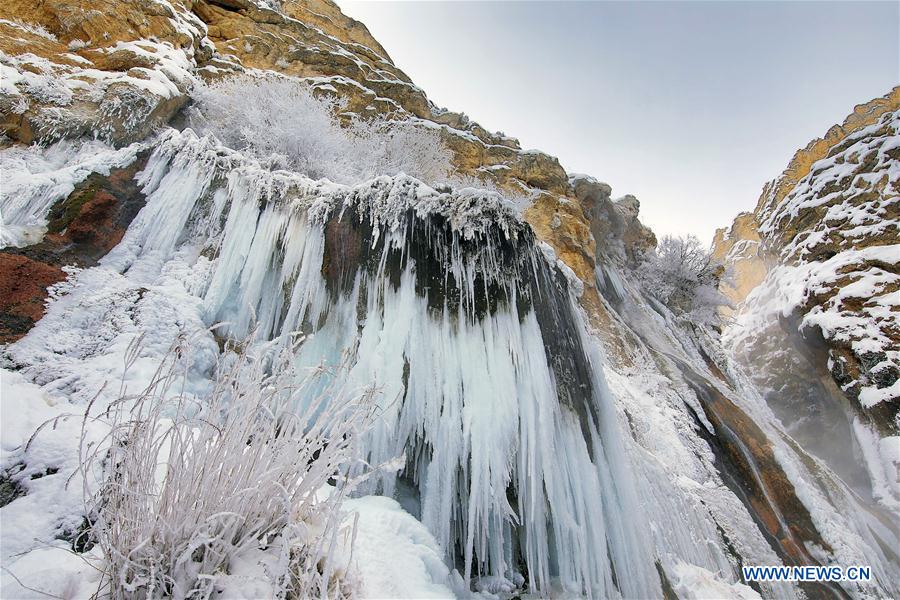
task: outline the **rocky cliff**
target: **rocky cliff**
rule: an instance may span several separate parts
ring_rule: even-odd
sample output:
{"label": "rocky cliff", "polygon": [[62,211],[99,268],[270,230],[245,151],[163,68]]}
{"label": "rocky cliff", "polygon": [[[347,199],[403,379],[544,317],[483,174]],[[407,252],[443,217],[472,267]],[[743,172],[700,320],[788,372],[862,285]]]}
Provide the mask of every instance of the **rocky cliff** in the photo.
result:
{"label": "rocky cliff", "polygon": [[[897,423],[900,331],[898,327],[896,298],[900,283],[897,273],[900,182],[896,175],[898,160],[898,110],[900,106],[900,87],[889,94],[857,107],[842,125],[832,127],[827,134],[796,153],[785,171],[765,187],[754,212],[738,215],[730,229],[717,231],[713,253],[734,271],[732,280],[723,283],[723,290],[737,304],[744,303],[765,280],[770,292],[775,279],[787,272],[802,279],[788,306],[780,306],[784,316],[798,319],[801,327],[822,337],[827,346],[828,368],[836,382],[860,408],[882,414],[877,420],[886,431],[897,431]],[[748,304],[763,300],[761,288]],[[752,308],[744,305],[744,313],[752,313]]]}
{"label": "rocky cliff", "polygon": [[[795,154],[784,173],[764,187],[755,211],[738,215],[730,229],[717,231],[713,253],[732,270],[732,280],[723,282],[722,291],[737,305],[725,338],[770,392],[770,402],[782,410],[782,416],[813,437],[847,419],[861,439],[859,452],[867,453],[868,463],[877,478],[886,482],[881,494],[896,494],[895,471],[900,460],[895,447],[900,424],[900,276],[898,270],[900,231],[900,88],[895,88],[887,95],[856,107],[850,116]],[[883,441],[871,444],[871,431]],[[854,435],[840,436],[849,444]]]}

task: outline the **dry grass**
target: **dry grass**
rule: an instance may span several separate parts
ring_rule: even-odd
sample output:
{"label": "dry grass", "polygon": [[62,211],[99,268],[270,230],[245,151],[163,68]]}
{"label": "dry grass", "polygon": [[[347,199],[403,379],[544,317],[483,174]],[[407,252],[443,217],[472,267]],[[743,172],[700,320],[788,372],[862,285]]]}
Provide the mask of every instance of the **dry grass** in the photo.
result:
{"label": "dry grass", "polygon": [[[341,524],[340,502],[357,482],[347,476],[353,466],[358,473],[362,462],[355,441],[372,416],[374,389],[348,394],[332,388],[329,370],[323,367],[300,376],[291,363],[295,348],[276,350],[272,345],[251,351],[227,349],[221,358],[210,391],[199,399],[184,391],[190,342],[180,339],[140,395],[123,395],[101,415],[113,425],[103,446],[82,447],[85,473],[104,471],[100,486],[85,486],[92,522],[88,533],[105,554],[104,593],[113,598],[208,598],[221,589],[233,564],[247,551],[264,550],[271,559],[265,573],[277,598],[341,597],[353,593],[333,555]],[[131,364],[138,353],[139,343],[130,347],[125,364]],[[322,491],[333,485],[331,495]]]}

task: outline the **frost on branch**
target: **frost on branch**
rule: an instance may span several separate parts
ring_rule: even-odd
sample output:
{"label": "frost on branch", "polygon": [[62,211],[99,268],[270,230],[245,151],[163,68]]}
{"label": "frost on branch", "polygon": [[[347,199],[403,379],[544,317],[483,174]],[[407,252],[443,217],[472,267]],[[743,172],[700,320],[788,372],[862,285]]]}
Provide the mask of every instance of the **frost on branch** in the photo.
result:
{"label": "frost on branch", "polygon": [[700,242],[693,234],[685,237],[664,236],[653,253],[649,255],[638,269],[638,276],[646,292],[663,303],[677,314],[683,315],[690,320],[699,323],[712,325],[718,322],[717,310],[720,306],[727,305],[728,301],[718,290],[718,284],[722,273],[720,266],[712,262],[710,253],[702,247]]}
{"label": "frost on branch", "polygon": [[[92,525],[83,536],[100,547],[104,558],[104,581],[110,598],[207,598],[219,592],[226,597],[248,597],[247,592],[273,598],[342,597],[352,595],[353,583],[341,554],[342,536],[353,536],[353,527],[342,526],[341,501],[356,483],[345,475],[358,460],[357,435],[370,417],[372,387],[358,394],[321,385],[324,367],[300,374],[292,365],[293,347],[274,354],[263,348],[235,352],[228,344],[219,361],[209,395],[199,400],[183,392],[186,364],[190,362],[191,344],[180,338],[144,391],[136,396],[124,395],[99,415],[112,421],[111,433],[100,446],[83,444],[81,450],[86,472],[101,464],[105,475],[96,492],[85,483],[87,506],[93,506]],[[138,356],[141,343],[138,337],[125,358],[127,364]],[[263,565],[251,583],[244,574],[248,566]]]}
{"label": "frost on branch", "polygon": [[200,132],[213,134],[226,146],[239,150],[273,166],[302,173],[314,179],[326,178],[338,183],[355,184],[380,176],[404,173],[430,184],[445,180],[451,169],[451,155],[436,130],[418,125],[413,121],[393,121],[383,115],[367,121],[354,114],[344,113],[346,102],[329,96],[317,95],[307,84],[271,74],[265,77],[241,76],[214,83],[198,85],[193,92],[196,103],[192,110],[191,125]]}

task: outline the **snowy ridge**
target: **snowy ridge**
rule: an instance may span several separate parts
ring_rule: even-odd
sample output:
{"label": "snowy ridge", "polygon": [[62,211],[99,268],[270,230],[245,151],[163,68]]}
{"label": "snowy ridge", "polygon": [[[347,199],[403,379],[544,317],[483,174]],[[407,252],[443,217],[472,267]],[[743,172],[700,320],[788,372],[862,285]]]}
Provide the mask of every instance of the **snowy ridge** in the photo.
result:
{"label": "snowy ridge", "polygon": [[777,206],[763,205],[759,229],[769,245],[781,249],[781,265],[771,271],[764,282],[750,294],[724,340],[736,348],[776,316],[788,317],[796,311],[804,312],[800,328],[819,328],[826,339],[850,350],[867,364],[866,372],[844,387],[855,386],[860,405],[865,408],[900,398],[900,381],[891,382],[891,374],[900,371],[900,350],[897,346],[900,277],[896,273],[900,250],[896,241],[900,226],[900,112],[892,112],[874,124],[853,133],[826,157],[813,164],[809,172]]}
{"label": "snowy ridge", "polygon": [[[887,114],[878,122],[853,133],[834,151],[813,165],[809,172],[776,207],[770,202],[762,208],[759,229],[763,235],[776,236],[786,221],[797,217],[805,209],[821,207],[826,208],[823,218],[813,223],[814,227],[803,235],[793,239],[781,250],[784,259],[803,259],[817,243],[834,231],[840,231],[844,239],[838,241],[843,245],[888,230],[897,228],[898,222],[892,207],[897,202],[895,193],[891,193],[892,184],[900,177],[900,166],[893,154],[900,145],[900,111]],[[866,202],[852,204],[846,200],[855,193],[872,188],[879,192]]]}

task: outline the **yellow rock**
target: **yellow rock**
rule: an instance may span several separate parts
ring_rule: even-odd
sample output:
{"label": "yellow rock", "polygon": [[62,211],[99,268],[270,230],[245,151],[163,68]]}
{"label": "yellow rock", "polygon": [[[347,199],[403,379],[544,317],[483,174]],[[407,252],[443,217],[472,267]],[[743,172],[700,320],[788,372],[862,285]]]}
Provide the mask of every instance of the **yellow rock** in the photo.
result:
{"label": "yellow rock", "polygon": [[[768,254],[763,246],[758,230],[759,225],[753,213],[743,212],[736,217],[731,227],[718,229],[715,233],[712,250],[712,258],[727,267],[727,271],[718,288],[735,307],[756,287],[762,282],[775,259]],[[729,316],[734,313],[732,307],[722,306],[719,312],[724,316]]]}

